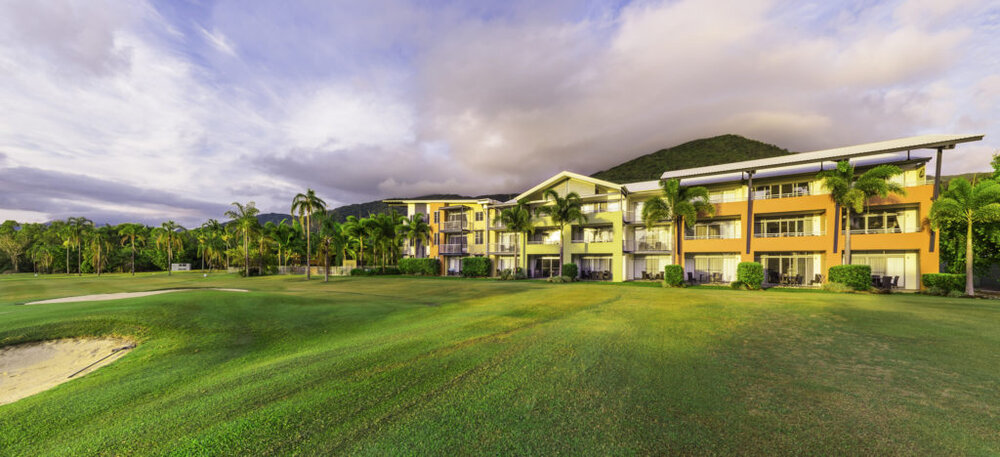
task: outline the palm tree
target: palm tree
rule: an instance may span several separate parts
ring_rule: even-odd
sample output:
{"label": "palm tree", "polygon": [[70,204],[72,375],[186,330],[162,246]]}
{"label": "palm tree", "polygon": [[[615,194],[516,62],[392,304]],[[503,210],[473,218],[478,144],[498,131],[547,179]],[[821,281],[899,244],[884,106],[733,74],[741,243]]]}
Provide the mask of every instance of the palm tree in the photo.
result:
{"label": "palm tree", "polygon": [[120,242],[123,247],[128,242],[131,248],[131,275],[134,276],[135,272],[135,263],[136,243],[137,241],[141,243],[145,242],[144,227],[143,225],[134,223],[124,223],[118,226],[118,231],[121,236]]}
{"label": "palm tree", "polygon": [[287,224],[288,218],[280,220],[274,229],[273,238],[278,250],[278,261],[280,267],[287,267],[287,258],[296,239],[297,230],[291,225]]}
{"label": "palm tree", "polygon": [[111,227],[106,225],[92,231],[89,238],[91,255],[93,256],[91,260],[93,261],[97,276],[101,275],[103,270],[103,266],[106,261],[106,255],[110,248]]}
{"label": "palm tree", "polygon": [[[532,220],[532,216],[530,208],[526,200],[522,200],[513,206],[502,210],[499,216],[501,223],[505,226],[507,230],[512,231],[518,234],[521,242],[521,248],[526,249],[526,240],[529,233],[534,233],[535,229]],[[519,253],[520,249],[515,249],[515,277],[519,266]]]}
{"label": "palm tree", "polygon": [[52,263],[53,259],[51,250],[51,246],[41,243],[37,243],[31,247],[30,251],[34,262],[38,264],[42,267],[42,272],[47,272],[52,273],[48,271]]}
{"label": "palm tree", "polygon": [[328,282],[329,278],[330,258],[330,252],[336,252],[340,253],[346,251],[347,237],[343,226],[335,221],[333,217],[327,214],[324,214],[320,216],[318,234],[320,238],[320,243],[324,258],[325,273],[324,274],[324,282]]}
{"label": "palm tree", "polygon": [[358,260],[357,267],[363,267],[363,262],[365,245],[366,229],[370,223],[369,223],[367,218],[358,219],[357,217],[352,215],[346,218],[345,227],[344,229],[348,235],[352,239],[357,242],[359,246],[356,252],[355,258]]}
{"label": "palm tree", "polygon": [[169,277],[172,273],[172,261],[174,249],[183,250],[183,241],[179,233],[183,228],[171,220],[160,224],[162,225],[154,230],[155,243],[158,249],[166,248],[168,257],[167,269]]}
{"label": "palm tree", "polygon": [[714,215],[715,207],[709,203],[709,193],[707,188],[699,186],[693,187],[682,187],[678,179],[660,180],[661,194],[644,202],[642,214],[646,227],[651,229],[658,221],[671,220],[675,232],[676,242],[672,254],[674,266],[679,264],[678,249],[680,243],[682,228],[682,223],[686,228],[694,225],[700,215]]}
{"label": "palm tree", "polygon": [[297,213],[306,233],[306,239],[307,243],[306,248],[306,279],[310,280],[311,258],[311,218],[312,214],[326,210],[326,203],[316,195],[313,189],[307,189],[306,194],[300,193],[293,198],[291,209],[292,214]]}
{"label": "palm tree", "polygon": [[973,225],[977,223],[990,223],[1000,221],[1000,184],[990,179],[980,181],[974,185],[963,178],[955,178],[950,181],[947,189],[932,205],[929,217],[934,228],[939,229],[944,224],[951,223],[966,224],[966,256],[965,260],[966,282],[965,295],[974,296],[973,275],[974,254],[973,247]]}
{"label": "palm tree", "polygon": [[564,264],[563,258],[564,254],[564,233],[565,225],[574,223],[585,224],[587,221],[587,217],[582,210],[582,201],[579,195],[575,192],[569,192],[565,197],[561,197],[554,189],[547,189],[543,195],[545,200],[552,202],[538,208],[538,213],[549,217],[553,223],[560,227],[560,235],[559,264],[561,269]]}
{"label": "palm tree", "polygon": [[67,221],[69,228],[70,241],[67,247],[76,247],[78,252],[78,275],[82,276],[82,250],[83,240],[86,233],[93,228],[93,222],[85,217],[70,217]]}
{"label": "palm tree", "polygon": [[256,207],[254,202],[250,201],[245,205],[233,201],[233,209],[226,211],[225,215],[231,219],[237,233],[242,235],[243,241],[244,263],[245,274],[249,277],[249,244],[250,236],[259,226],[259,222],[257,218],[259,211]]}
{"label": "palm tree", "polygon": [[402,230],[405,238],[413,241],[415,245],[414,254],[420,251],[421,243],[428,243],[430,239],[431,229],[430,225],[424,220],[424,214],[420,213],[416,213],[406,220]]}
{"label": "palm tree", "polygon": [[[904,195],[905,191],[901,185],[888,181],[892,177],[903,172],[896,165],[879,165],[867,170],[859,176],[856,175],[854,166],[847,160],[837,162],[837,168],[820,172],[817,176],[822,179],[824,185],[830,192],[831,199],[846,211],[844,258],[844,264],[851,264],[851,219],[852,213],[861,213],[865,210],[868,200],[875,197],[885,198],[891,193]],[[837,218],[841,216],[838,211]]]}

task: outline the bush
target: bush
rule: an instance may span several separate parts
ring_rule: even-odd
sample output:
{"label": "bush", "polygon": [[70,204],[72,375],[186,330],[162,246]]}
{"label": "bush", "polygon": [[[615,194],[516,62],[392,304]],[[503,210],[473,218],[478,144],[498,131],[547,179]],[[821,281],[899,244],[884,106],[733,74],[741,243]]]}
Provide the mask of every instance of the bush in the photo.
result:
{"label": "bush", "polygon": [[837,292],[843,293],[846,292],[853,292],[854,289],[842,283],[838,282],[827,282],[822,285],[822,289],[826,291]]}
{"label": "bush", "polygon": [[491,267],[491,260],[487,257],[464,257],[461,262],[462,268],[461,274],[465,277],[484,277],[489,276]]}
{"label": "bush", "polygon": [[553,276],[546,279],[546,281],[550,283],[569,283],[574,281],[574,278],[567,276]]}
{"label": "bush", "polygon": [[737,273],[737,281],[743,284],[747,289],[754,290],[759,290],[764,279],[764,272],[763,267],[760,263],[754,262],[742,262],[738,264]]}
{"label": "bush", "polygon": [[440,274],[441,271],[440,262],[437,258],[404,258],[399,260],[399,269],[402,274],[435,276]]}
{"label": "bush", "polygon": [[830,267],[829,272],[829,281],[843,284],[855,290],[868,290],[871,285],[871,267],[867,265],[838,265]]}
{"label": "bush", "polygon": [[947,293],[947,297],[954,298],[959,298],[966,297],[964,291],[954,290],[952,290]]}
{"label": "bush", "polygon": [[387,267],[383,269],[379,267],[371,268],[373,267],[368,267],[364,268],[356,268],[352,269],[350,275],[353,276],[367,276],[390,275],[397,275],[401,274],[400,269],[395,267]]}
{"label": "bush", "polygon": [[730,287],[733,289],[742,290],[749,290],[749,286],[745,283],[742,281],[737,280],[730,283]]}
{"label": "bush", "polygon": [[958,291],[964,294],[966,277],[964,274],[928,273],[921,276],[923,286],[927,288],[929,293],[936,295],[947,295],[954,291]]}
{"label": "bush", "polygon": [[515,269],[505,269],[500,272],[499,279],[504,280],[517,280],[526,278],[526,274],[522,268],[519,267]]}
{"label": "bush", "polygon": [[567,276],[574,279],[578,277],[578,268],[576,264],[572,263],[565,263],[561,268],[562,276]]}
{"label": "bush", "polygon": [[663,283],[664,287],[684,287],[684,270],[682,265],[666,265],[664,271],[664,276]]}

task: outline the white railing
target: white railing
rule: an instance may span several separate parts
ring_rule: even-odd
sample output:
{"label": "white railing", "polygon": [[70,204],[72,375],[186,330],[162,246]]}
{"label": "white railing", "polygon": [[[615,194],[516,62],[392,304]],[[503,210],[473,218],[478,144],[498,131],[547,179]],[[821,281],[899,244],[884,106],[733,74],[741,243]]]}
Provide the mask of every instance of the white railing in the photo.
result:
{"label": "white railing", "polygon": [[671,243],[666,241],[654,240],[639,240],[627,239],[623,241],[623,249],[626,251],[636,251],[659,252],[669,252],[671,249]]}
{"label": "white railing", "polygon": [[464,254],[468,252],[468,244],[440,244],[439,247],[439,252],[443,254]]}
{"label": "white railing", "polygon": [[514,244],[504,244],[490,243],[489,246],[489,252],[501,254],[506,253],[513,253],[517,251],[517,246]]}
{"label": "white railing", "polygon": [[643,219],[641,211],[630,210],[632,211],[625,211],[623,215],[625,221],[629,223],[639,223],[643,222]]}
{"label": "white railing", "polygon": [[540,240],[531,240],[529,239],[527,243],[527,244],[532,245],[554,245],[559,244],[559,240],[552,240],[548,239]]}
{"label": "white railing", "polygon": [[465,229],[467,226],[467,221],[463,220],[452,220],[448,221],[444,221],[442,224],[442,231],[457,231]]}
{"label": "white railing", "polygon": [[608,238],[606,239],[594,239],[590,240],[582,239],[573,239],[572,238],[571,243],[608,243],[613,242],[613,238]]}
{"label": "white railing", "polygon": [[812,194],[807,190],[799,190],[788,193],[777,193],[773,194],[769,192],[761,192],[755,191],[753,195],[754,195],[754,200],[762,200],[784,198],[791,198],[795,197],[808,196]]}
{"label": "white railing", "polygon": [[[880,234],[901,233],[905,232],[899,227],[891,227],[893,228],[885,227],[887,228],[875,229],[851,229],[851,234]],[[911,233],[910,231],[905,233]]]}
{"label": "white railing", "polygon": [[722,239],[733,239],[740,238],[740,234],[711,234],[701,235],[685,234],[684,239],[687,240],[699,240]]}
{"label": "white railing", "polygon": [[811,231],[809,232],[786,232],[764,233],[754,233],[754,238],[765,238],[788,237],[796,237],[819,236],[824,236],[826,231]]}
{"label": "white railing", "polygon": [[502,222],[498,220],[494,220],[490,222],[489,228],[493,230],[506,230],[506,225]]}
{"label": "white railing", "polygon": [[732,202],[745,201],[745,198],[741,196],[723,195],[709,195],[708,201],[711,203],[721,203]]}

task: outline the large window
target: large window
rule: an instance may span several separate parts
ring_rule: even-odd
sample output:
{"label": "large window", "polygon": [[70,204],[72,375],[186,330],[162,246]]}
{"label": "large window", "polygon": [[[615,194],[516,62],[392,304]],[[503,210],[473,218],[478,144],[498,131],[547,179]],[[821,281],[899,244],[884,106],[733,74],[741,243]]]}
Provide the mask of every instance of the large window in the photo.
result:
{"label": "large window", "polygon": [[774,217],[757,217],[755,223],[755,237],[778,237],[801,236],[811,236],[822,235],[821,227],[817,217],[813,215],[802,215],[798,216]]}
{"label": "large window", "polygon": [[685,239],[722,239],[735,238],[739,236],[739,231],[736,225],[737,221],[732,220],[724,221],[698,222],[692,227],[685,227]]}
{"label": "large window", "polygon": [[577,243],[597,243],[612,242],[614,237],[613,227],[609,226],[603,227],[586,227],[574,226],[572,230],[572,242]]}
{"label": "large window", "polygon": [[578,266],[581,278],[585,279],[602,280],[611,280],[612,271],[611,264],[612,258],[609,256],[583,256],[578,259],[579,264]]}
{"label": "large window", "polygon": [[765,283],[776,285],[791,285],[795,286],[810,285],[817,285],[823,283],[820,274],[821,269],[818,264],[820,258],[817,254],[789,252],[789,253],[768,253],[758,255],[758,261],[765,269]]}
{"label": "large window", "polygon": [[654,227],[652,228],[638,227],[635,230],[635,236],[628,248],[641,251],[665,251],[671,249],[671,240],[669,227]]}
{"label": "large window", "polygon": [[532,273],[532,277],[543,277],[556,276],[561,274],[558,257],[535,257],[531,263]]}
{"label": "large window", "polygon": [[758,185],[754,187],[754,199],[784,198],[810,195],[808,181],[799,181],[801,182],[782,183]]}
{"label": "large window", "polygon": [[532,234],[531,235],[528,241],[528,244],[559,244],[559,230],[553,230],[545,231],[539,230]]}
{"label": "large window", "polygon": [[876,210],[861,214],[851,214],[851,234],[870,234],[893,233],[901,233],[903,230],[902,220],[904,216],[904,210],[898,209],[888,209],[884,210]]}

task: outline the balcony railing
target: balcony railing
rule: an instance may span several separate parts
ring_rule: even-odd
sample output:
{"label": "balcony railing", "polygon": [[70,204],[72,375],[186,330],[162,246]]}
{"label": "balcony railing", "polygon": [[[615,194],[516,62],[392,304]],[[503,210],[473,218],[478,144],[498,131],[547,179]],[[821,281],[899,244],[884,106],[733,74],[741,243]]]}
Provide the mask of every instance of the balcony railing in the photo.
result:
{"label": "balcony railing", "polygon": [[555,245],[559,244],[560,241],[558,239],[554,240],[549,239],[535,240],[529,239],[526,244],[533,245]]}
{"label": "balcony railing", "polygon": [[741,196],[723,195],[710,195],[708,201],[713,204],[718,203],[723,203],[734,202],[745,201],[745,198]]}
{"label": "balcony railing", "polygon": [[468,222],[464,220],[452,220],[448,221],[444,221],[441,225],[441,231],[447,232],[460,231],[465,230],[468,226]]}
{"label": "balcony railing", "polygon": [[654,240],[633,240],[627,239],[623,241],[623,250],[631,252],[669,252],[671,249],[671,243],[666,241]]}
{"label": "balcony railing", "polygon": [[623,215],[624,221],[628,223],[642,223],[643,219],[641,211],[630,210],[632,211],[625,211]]}
{"label": "balcony railing", "polygon": [[786,232],[764,233],[754,233],[754,238],[767,238],[790,237],[797,237],[820,236],[824,236],[826,231],[808,231],[806,232]]}
{"label": "balcony railing", "polygon": [[851,229],[851,234],[880,234],[901,233],[905,232],[899,227],[886,227],[876,229],[872,228],[864,229]]}
{"label": "balcony railing", "polygon": [[685,234],[684,239],[687,240],[701,240],[724,239],[735,239],[741,236],[738,234],[709,234],[701,235],[689,234]]}
{"label": "balcony railing", "polygon": [[778,193],[762,192],[756,191],[753,193],[754,197],[753,196],[754,200],[765,200],[769,199],[790,198],[796,197],[807,196],[811,195],[810,190],[797,190],[789,193]]}
{"label": "balcony railing", "polygon": [[489,229],[494,230],[506,230],[506,227],[507,228],[505,224],[499,220],[492,220],[489,226]]}
{"label": "balcony railing", "polygon": [[464,254],[468,253],[468,244],[440,244],[439,247],[439,252],[442,254]]}
{"label": "balcony railing", "polygon": [[516,252],[518,248],[516,244],[490,243],[488,249],[491,254],[512,254]]}
{"label": "balcony railing", "polygon": [[589,240],[583,239],[573,239],[572,238],[571,243],[608,243],[613,242],[613,238],[607,238],[605,239],[593,239]]}

